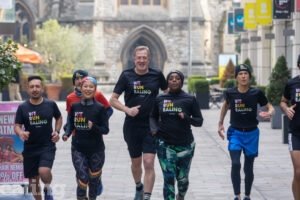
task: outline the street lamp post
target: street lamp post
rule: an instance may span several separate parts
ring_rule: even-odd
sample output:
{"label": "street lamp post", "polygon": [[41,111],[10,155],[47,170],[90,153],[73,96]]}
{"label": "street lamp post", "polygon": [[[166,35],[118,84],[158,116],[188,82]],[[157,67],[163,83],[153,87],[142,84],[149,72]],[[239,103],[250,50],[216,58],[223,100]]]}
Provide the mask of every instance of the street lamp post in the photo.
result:
{"label": "street lamp post", "polygon": [[191,22],[192,22],[191,18],[192,20],[191,15],[191,0],[189,0],[189,6],[188,21],[188,65],[187,76],[190,77],[191,73],[191,56],[192,58],[191,54],[192,56],[191,51]]}

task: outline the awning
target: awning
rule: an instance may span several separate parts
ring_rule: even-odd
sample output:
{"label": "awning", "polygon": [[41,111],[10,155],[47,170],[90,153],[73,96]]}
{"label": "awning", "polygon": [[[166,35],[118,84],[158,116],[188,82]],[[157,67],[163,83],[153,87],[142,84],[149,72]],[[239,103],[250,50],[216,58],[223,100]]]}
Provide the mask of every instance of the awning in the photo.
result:
{"label": "awning", "polygon": [[20,44],[18,44],[18,50],[16,51],[16,55],[19,61],[23,63],[29,63],[38,64],[44,61],[40,54],[23,46]]}

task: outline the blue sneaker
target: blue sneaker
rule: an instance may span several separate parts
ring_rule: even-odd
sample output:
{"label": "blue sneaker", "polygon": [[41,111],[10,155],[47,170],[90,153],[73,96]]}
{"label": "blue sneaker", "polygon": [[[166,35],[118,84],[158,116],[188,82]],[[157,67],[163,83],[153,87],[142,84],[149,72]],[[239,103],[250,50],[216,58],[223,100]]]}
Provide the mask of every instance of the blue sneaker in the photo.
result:
{"label": "blue sneaker", "polygon": [[237,197],[235,197],[234,200],[239,200],[239,198]]}
{"label": "blue sneaker", "polygon": [[143,186],[144,188],[143,183],[140,190],[136,190],[136,191],[135,195],[134,200],[143,200],[144,189]]}
{"label": "blue sneaker", "polygon": [[246,197],[242,200],[252,200],[250,198]]}
{"label": "blue sneaker", "polygon": [[99,181],[98,185],[99,183],[97,194],[97,196],[100,196],[102,194],[103,188],[102,180],[100,177]]}
{"label": "blue sneaker", "polygon": [[50,189],[47,190],[46,187],[44,190],[44,199],[47,200],[55,200],[53,199],[52,190]]}

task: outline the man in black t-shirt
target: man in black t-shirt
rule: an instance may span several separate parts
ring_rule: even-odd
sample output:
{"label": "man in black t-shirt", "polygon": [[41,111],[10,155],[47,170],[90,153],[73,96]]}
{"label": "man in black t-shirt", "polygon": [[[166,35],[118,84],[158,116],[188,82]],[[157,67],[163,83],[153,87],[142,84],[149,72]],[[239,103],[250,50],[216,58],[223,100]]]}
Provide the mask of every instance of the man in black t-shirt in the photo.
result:
{"label": "man in black t-shirt", "polygon": [[242,200],[250,200],[250,196],[252,185],[254,178],[253,170],[254,160],[258,155],[259,133],[257,115],[257,104],[259,104],[266,107],[267,111],[260,111],[259,115],[266,120],[270,120],[271,115],[274,113],[274,108],[268,101],[266,97],[260,89],[249,87],[249,83],[251,76],[251,72],[249,66],[243,64],[236,66],[235,75],[238,83],[237,87],[228,89],[224,94],[225,98],[220,115],[220,120],[218,126],[218,133],[222,139],[225,139],[223,122],[226,114],[230,108],[230,125],[227,131],[228,147],[231,159],[232,166],[231,169],[231,178],[235,196],[234,200],[241,200],[240,190],[241,180],[240,172],[241,166],[240,160],[242,150],[245,158],[244,161],[245,183],[245,196]]}
{"label": "man in black t-shirt", "polygon": [[[281,101],[280,106],[282,110],[287,116],[290,119],[289,124],[289,148],[294,170],[294,176],[292,184],[292,189],[295,200],[300,200],[300,143],[300,88],[300,77],[299,75],[287,81]],[[297,65],[300,70],[300,56],[299,54],[297,64]]]}
{"label": "man in black t-shirt", "polygon": [[[54,162],[56,149],[55,143],[59,141],[59,134],[62,124],[62,118],[60,110],[55,102],[42,97],[44,89],[41,77],[37,76],[30,76],[28,79],[28,94],[30,95],[30,99],[19,105],[16,114],[14,129],[15,133],[24,141],[24,149],[22,153],[24,160],[23,159],[24,169],[24,174],[26,178],[29,178],[29,188],[36,200],[41,200],[42,198],[40,188],[39,179],[41,179],[44,184],[44,190],[45,200],[53,200],[52,191],[50,187],[52,176],[51,170]],[[55,120],[55,129],[52,128],[52,123],[53,117]],[[24,124],[24,130],[21,128]]]}
{"label": "man in black t-shirt", "polygon": [[[148,47],[144,46],[139,46],[135,48],[133,60],[134,58],[135,67],[123,71],[113,91],[113,93],[110,99],[110,104],[115,108],[122,111],[126,114],[123,130],[124,138],[127,144],[129,153],[131,158],[131,165],[132,173],[136,186],[136,192],[134,200],[143,200],[143,194],[145,200],[150,200],[151,194],[154,184],[155,177],[154,166],[154,160],[156,151],[155,148],[155,139],[150,132],[149,117],[155,98],[159,92],[159,88],[163,90],[167,90],[167,84],[164,76],[160,70],[149,68],[150,58],[150,52]],[[144,181],[144,186],[141,181],[142,171],[142,162],[145,170]],[[124,92],[125,105],[119,101],[119,97]]]}

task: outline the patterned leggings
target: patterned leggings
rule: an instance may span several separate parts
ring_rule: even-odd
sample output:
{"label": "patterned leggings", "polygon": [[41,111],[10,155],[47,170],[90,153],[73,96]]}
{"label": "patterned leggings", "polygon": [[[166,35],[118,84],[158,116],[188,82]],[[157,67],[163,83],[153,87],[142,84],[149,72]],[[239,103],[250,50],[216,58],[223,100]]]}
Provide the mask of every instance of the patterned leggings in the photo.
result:
{"label": "patterned leggings", "polygon": [[188,189],[189,183],[189,177],[188,179],[190,168],[191,163],[194,153],[195,147],[195,143],[193,142],[190,144],[185,146],[171,145],[166,145],[163,141],[158,139],[157,144],[157,154],[161,168],[163,173],[164,181],[163,192],[164,200],[175,200],[175,178],[177,181],[178,193],[180,197],[184,197]]}
{"label": "patterned leggings", "polygon": [[98,181],[100,176],[102,172],[102,168],[104,164],[105,159],[105,155],[104,151],[100,152],[88,153],[84,153],[74,150],[72,150],[72,157],[73,165],[75,169],[76,173],[77,185],[77,199],[87,199],[87,187],[89,187],[89,199],[91,200],[96,199],[97,195],[98,185]]}

